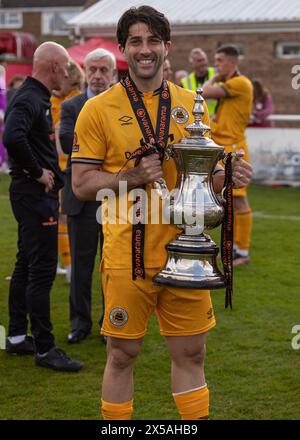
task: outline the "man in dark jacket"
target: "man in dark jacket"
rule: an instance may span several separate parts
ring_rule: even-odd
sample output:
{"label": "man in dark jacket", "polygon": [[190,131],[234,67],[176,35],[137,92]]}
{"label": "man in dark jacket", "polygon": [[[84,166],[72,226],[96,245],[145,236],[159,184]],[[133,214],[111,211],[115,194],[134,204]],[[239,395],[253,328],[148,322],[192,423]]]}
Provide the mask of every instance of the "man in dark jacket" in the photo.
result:
{"label": "man in dark jacket", "polygon": [[[7,110],[3,140],[8,151],[11,171],[10,199],[13,213],[18,223],[18,252],[9,292],[9,327],[6,350],[10,354],[35,354],[36,365],[61,371],[79,371],[83,366],[81,362],[68,358],[64,352],[56,347],[50,319],[50,292],[55,276],[57,264],[57,237],[58,191],[63,185],[63,177],[58,165],[56,149],[53,140],[50,112],[50,97],[52,89],[59,89],[67,73],[69,58],[67,51],[61,46],[53,42],[46,42],[39,46],[34,55],[32,77],[27,77],[14,96]],[[27,335],[27,317],[29,313],[31,324],[31,328],[34,340]]]}
{"label": "man in dark jacket", "polygon": [[[76,198],[72,190],[71,181],[71,170],[70,161],[66,170],[66,182],[62,199],[62,212],[68,216],[68,229],[70,242],[72,266],[70,292],[70,318],[72,330],[68,336],[68,343],[77,343],[85,339],[90,332],[92,327],[91,308],[92,275],[99,242],[99,236],[102,245],[102,227],[96,220],[96,212],[99,206],[99,202],[92,201],[84,202]],[[101,48],[88,53],[85,59],[84,64],[86,75],[87,88],[85,92],[62,103],[59,139],[63,150],[66,154],[71,155],[76,120],[83,106],[87,100],[108,89],[112,83],[116,70],[116,61],[113,53]]]}

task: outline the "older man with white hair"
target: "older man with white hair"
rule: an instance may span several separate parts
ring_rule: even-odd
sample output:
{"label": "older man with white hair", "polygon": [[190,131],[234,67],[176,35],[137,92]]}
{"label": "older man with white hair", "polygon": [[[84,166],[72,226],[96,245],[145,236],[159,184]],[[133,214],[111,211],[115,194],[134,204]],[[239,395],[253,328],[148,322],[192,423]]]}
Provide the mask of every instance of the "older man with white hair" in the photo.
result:
{"label": "older man with white hair", "polygon": [[[206,81],[210,79],[215,75],[215,71],[213,67],[209,67],[208,59],[207,55],[203,49],[199,48],[194,48],[190,51],[189,58],[189,62],[191,66],[192,70],[190,74],[182,78],[181,82],[182,88],[189,89],[194,91],[198,88],[202,86]],[[208,99],[206,102],[211,117],[214,114],[217,103],[217,100]]]}
{"label": "older man with white hair", "polygon": [[[96,220],[96,213],[99,203],[94,201],[84,202],[77,199],[72,191],[70,159],[66,171],[66,184],[63,192],[62,205],[63,213],[68,215],[68,229],[70,242],[72,266],[70,290],[70,311],[71,331],[68,337],[68,343],[78,343],[83,340],[89,335],[92,326],[91,307],[92,275],[99,242],[99,238],[102,247],[103,240],[102,227]],[[112,85],[116,72],[116,60],[114,54],[100,47],[87,54],[84,61],[84,68],[86,75],[87,88],[85,92],[66,101],[62,105],[60,128],[60,140],[62,148],[66,154],[71,155],[76,120],[82,108],[87,100],[105,91]]]}
{"label": "older man with white hair", "polygon": [[[59,168],[50,117],[50,96],[53,89],[59,90],[68,73],[69,56],[65,48],[55,42],[45,42],[36,49],[33,60],[33,72],[18,89],[7,108],[3,141],[8,151],[11,171],[10,199],[13,213],[18,224],[18,251],[9,291],[9,328],[6,349],[7,353],[19,355],[35,355],[36,365],[60,371],[79,371],[83,366],[81,362],[68,358],[64,352],[56,347],[50,319],[50,291],[56,274],[57,258],[58,191],[63,185],[63,177]],[[33,338],[27,335],[28,314],[30,318]]]}

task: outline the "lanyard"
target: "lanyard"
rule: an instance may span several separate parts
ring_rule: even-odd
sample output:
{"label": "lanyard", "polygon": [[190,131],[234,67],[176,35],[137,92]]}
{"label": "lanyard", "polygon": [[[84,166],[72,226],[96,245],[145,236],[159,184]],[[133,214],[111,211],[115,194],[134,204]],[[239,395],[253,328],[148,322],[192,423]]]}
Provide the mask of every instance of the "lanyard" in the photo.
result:
{"label": "lanyard", "polygon": [[159,94],[159,103],[156,127],[156,132],[154,132],[150,117],[146,109],[139,91],[134,83],[128,75],[123,81],[123,84],[142,133],[146,143],[149,143],[154,140],[160,147],[165,148],[167,144],[169,132],[170,115],[171,109],[171,101],[170,94],[167,82],[163,81]]}
{"label": "lanyard", "polygon": [[[167,82],[163,81],[159,94],[159,103],[157,116],[156,131],[154,132],[150,117],[144,104],[141,96],[135,84],[128,75],[122,82],[124,86],[132,108],[138,123],[146,144],[150,143],[164,149],[167,145],[169,134],[169,130],[171,107],[171,100],[170,93]],[[145,278],[144,259],[145,224],[142,220],[145,214],[141,212],[144,206],[142,194],[136,196],[134,213],[135,219],[133,223],[132,244],[132,278],[135,279],[138,277]],[[144,156],[143,154],[140,158]]]}
{"label": "lanyard", "polygon": [[233,190],[232,179],[232,153],[228,153],[225,165],[225,180],[224,184],[225,188],[224,196],[226,200],[225,208],[225,212],[224,219],[222,224],[221,241],[221,254],[224,271],[226,282],[226,291],[225,306],[227,309],[228,305],[232,308],[233,278],[233,258],[232,254],[233,244],[233,195],[232,188]]}

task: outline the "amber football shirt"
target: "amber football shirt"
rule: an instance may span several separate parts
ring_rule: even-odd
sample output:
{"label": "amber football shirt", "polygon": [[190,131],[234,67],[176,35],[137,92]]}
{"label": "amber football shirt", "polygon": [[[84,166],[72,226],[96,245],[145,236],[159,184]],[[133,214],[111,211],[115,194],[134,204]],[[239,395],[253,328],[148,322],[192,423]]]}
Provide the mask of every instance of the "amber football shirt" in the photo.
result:
{"label": "amber football shirt", "polygon": [[222,86],[228,94],[228,96],[221,98],[217,109],[215,121],[211,123],[212,133],[213,140],[220,145],[226,146],[245,141],[245,130],[248,124],[252,110],[253,94],[253,89],[251,81],[247,77],[240,75],[227,80]]}
{"label": "amber football shirt", "polygon": [[[108,90],[86,102],[78,118],[75,129],[76,137],[76,148],[72,155],[72,163],[82,163],[99,164],[104,172],[117,173],[123,167],[123,171],[134,166],[134,160],[126,162],[127,155],[138,148],[143,136],[135,116],[123,85],[118,83]],[[105,268],[115,269],[120,268],[127,269],[132,267],[132,225],[128,220],[125,225],[119,223],[126,221],[126,212],[117,210],[116,224],[107,223],[103,225],[104,237],[103,259]],[[163,266],[167,260],[166,244],[177,236],[180,231],[175,225],[165,224],[146,224],[145,229],[144,264],[146,268],[158,268]],[[173,136],[173,143],[177,143],[189,134],[184,128],[195,120],[191,112],[193,111],[195,93],[168,82],[171,96],[171,112],[169,134]],[[159,93],[147,92],[142,95],[143,102],[149,114],[152,124],[155,130],[159,99]],[[164,177],[170,190],[175,187],[177,175],[175,163],[173,159],[163,162]],[[208,111],[205,104],[204,124],[209,125]],[[147,191],[149,195],[153,185],[147,184]],[[118,207],[121,202],[117,196]],[[132,208],[129,203],[128,209]]]}

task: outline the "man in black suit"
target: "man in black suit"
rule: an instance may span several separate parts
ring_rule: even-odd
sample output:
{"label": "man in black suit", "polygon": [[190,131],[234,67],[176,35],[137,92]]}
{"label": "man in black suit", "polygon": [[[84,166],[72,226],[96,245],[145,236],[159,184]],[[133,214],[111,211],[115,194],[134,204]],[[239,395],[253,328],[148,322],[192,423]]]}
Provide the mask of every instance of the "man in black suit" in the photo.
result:
{"label": "man in black suit", "polygon": [[[9,289],[9,329],[5,352],[12,355],[35,355],[35,364],[40,367],[61,371],[76,372],[84,366],[81,362],[69,358],[55,343],[50,316],[50,293],[56,273],[57,261],[58,191],[62,188],[64,183],[62,174],[59,168],[56,149],[53,140],[52,125],[50,119],[50,96],[53,89],[60,90],[63,82],[68,76],[69,56],[65,48],[54,42],[45,42],[36,49],[33,58],[33,69],[32,76],[28,76],[16,92],[7,109],[3,141],[9,155],[11,181],[10,190],[10,200],[13,213],[18,225],[18,251]],[[28,327],[28,314],[30,318],[32,337],[27,335]]]}
{"label": "man in black suit", "polygon": [[[99,206],[99,202],[83,202],[76,198],[72,190],[70,159],[66,171],[66,180],[62,198],[62,212],[68,216],[68,228],[70,243],[72,265],[70,291],[70,318],[72,330],[68,337],[68,343],[77,343],[83,340],[89,335],[92,326],[91,311],[91,301],[92,277],[99,239],[102,245],[102,227],[96,220],[96,212]],[[87,87],[85,92],[62,103],[59,137],[63,151],[70,156],[72,149],[75,124],[80,111],[87,100],[109,88],[113,82],[116,71],[116,61],[114,55],[105,49],[99,48],[87,54],[84,63]]]}

